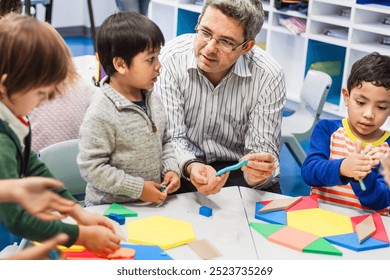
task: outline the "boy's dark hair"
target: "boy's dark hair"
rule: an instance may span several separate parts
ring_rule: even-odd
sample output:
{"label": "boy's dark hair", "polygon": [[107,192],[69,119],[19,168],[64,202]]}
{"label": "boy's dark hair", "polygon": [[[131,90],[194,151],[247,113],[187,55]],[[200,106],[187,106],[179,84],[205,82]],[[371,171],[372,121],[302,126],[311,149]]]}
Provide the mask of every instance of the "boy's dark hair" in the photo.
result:
{"label": "boy's dark hair", "polygon": [[133,58],[139,53],[149,48],[156,49],[160,48],[165,43],[163,34],[158,26],[151,20],[142,14],[130,11],[118,12],[108,17],[101,25],[97,34],[96,46],[100,62],[107,75],[110,76],[116,72],[116,70],[113,65],[113,60],[116,56],[122,58],[125,62],[127,67],[130,67]]}
{"label": "boy's dark hair", "polygon": [[17,13],[21,13],[22,9],[22,2],[19,0],[0,0],[0,17],[4,16],[7,14],[12,12]]}
{"label": "boy's dark hair", "polygon": [[381,56],[378,52],[374,52],[365,56],[353,64],[347,83],[347,88],[349,92],[356,87],[361,87],[363,82],[368,82],[378,87],[383,87],[388,91],[390,88],[390,56],[382,55]]}

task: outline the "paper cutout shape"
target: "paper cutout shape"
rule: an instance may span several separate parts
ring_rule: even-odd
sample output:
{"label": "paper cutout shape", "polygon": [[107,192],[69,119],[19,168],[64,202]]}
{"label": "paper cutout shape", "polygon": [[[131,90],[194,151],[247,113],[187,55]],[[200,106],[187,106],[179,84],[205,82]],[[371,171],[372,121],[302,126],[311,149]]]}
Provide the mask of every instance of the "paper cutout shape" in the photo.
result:
{"label": "paper cutout shape", "polygon": [[312,253],[323,254],[339,256],[342,256],[342,252],[335,247],[326,240],[325,239],[320,237],[316,240],[304,248],[303,247],[303,252]]}
{"label": "paper cutout shape", "polygon": [[205,240],[194,241],[187,244],[192,250],[200,256],[203,260],[207,260],[215,258],[221,256],[221,254],[209,241],[204,239]]}
{"label": "paper cutout shape", "polygon": [[356,233],[349,233],[351,234],[346,234],[342,235],[325,237],[326,240],[333,244],[359,252],[359,251],[363,251],[382,248],[389,247],[389,243],[384,242],[373,238],[368,238],[365,242],[361,243],[360,243]]}
{"label": "paper cutout shape", "polygon": [[127,248],[131,248],[135,250],[135,254],[134,259],[137,260],[173,260],[171,256],[170,256],[163,250],[158,246],[152,245],[143,245],[125,244],[121,244],[121,246]]}
{"label": "paper cutout shape", "polygon": [[147,245],[155,245],[159,246],[163,249],[167,249],[186,244],[196,239],[192,226],[189,222],[179,220],[161,216],[153,216],[148,218],[140,219],[126,223],[126,227],[128,235],[128,242]]}
{"label": "paper cutout shape", "polygon": [[[378,213],[373,213],[375,214],[371,214],[371,215],[373,218],[376,230],[374,234],[371,237],[384,242],[389,243],[390,243],[381,217],[382,216]],[[356,216],[351,218],[352,223],[355,229],[357,223],[358,224],[366,218],[370,215],[363,215],[361,216]]]}
{"label": "paper cutout shape", "polygon": [[269,236],[268,239],[270,241],[296,250],[301,251],[307,246],[317,239],[318,239],[318,236],[289,226],[287,226]]}
{"label": "paper cutout shape", "polygon": [[359,244],[363,242],[375,233],[376,229],[372,216],[368,216],[368,217],[358,224],[356,225],[355,230],[357,234],[359,240]]}
{"label": "paper cutout shape", "polygon": [[114,203],[112,204],[111,204],[109,208],[105,211],[103,215],[106,216],[107,216],[111,213],[112,213],[126,217],[137,217],[138,215],[137,213],[131,210],[120,204]]}
{"label": "paper cutout shape", "polygon": [[295,197],[283,199],[274,200],[267,204],[262,208],[257,212],[259,213],[263,213],[275,211],[280,210],[285,210],[289,208],[299,202],[302,198],[301,196],[299,197]]}
{"label": "paper cutout shape", "polygon": [[283,210],[271,212],[262,213],[258,213],[258,212],[261,208],[265,207],[265,205],[260,203],[256,203],[255,218],[256,218],[263,221],[271,223],[283,224],[286,225],[287,223],[287,215],[286,211]]}
{"label": "paper cutout shape", "polygon": [[[257,223],[251,222],[249,225],[266,238],[273,242],[277,243],[283,246],[291,248],[295,250],[311,253],[334,255],[341,256],[342,252],[340,251],[327,241],[321,237],[315,236],[313,241],[311,242],[313,235],[307,233],[296,229],[290,228],[288,226],[273,224]],[[293,230],[292,239],[290,235]]]}
{"label": "paper cutout shape", "polygon": [[268,224],[251,222],[250,225],[253,228],[259,233],[265,237],[266,238],[267,238],[274,233],[285,227],[285,225],[273,224]]}
{"label": "paper cutout shape", "polygon": [[313,209],[308,209],[293,211],[289,211],[287,214],[288,225],[292,227],[306,231],[321,237],[328,236],[350,233],[354,232],[353,231],[352,223],[350,217],[338,214],[334,212],[329,211],[317,208]]}
{"label": "paper cutout shape", "polygon": [[83,248],[85,249],[83,251],[73,252],[63,252],[65,257],[70,260],[89,260],[98,259],[102,260],[113,259],[133,259],[133,258],[135,254],[135,250],[130,248],[120,248],[112,254],[108,255],[109,256],[103,257],[99,256],[92,252],[87,249]]}
{"label": "paper cutout shape", "polygon": [[[281,210],[265,213],[258,213],[259,210],[272,202],[272,200],[256,202],[255,209],[255,218],[271,224],[250,223],[251,227],[266,238],[290,248],[298,249],[306,252],[335,255],[341,256],[343,254],[331,244],[335,244],[355,251],[362,251],[375,249],[389,247],[389,240],[381,217],[378,213],[352,217],[345,216],[318,208],[318,198],[314,196],[305,196],[296,204],[285,210]],[[288,226],[317,236],[318,238],[309,245],[303,247],[298,243],[294,243],[294,235],[282,233],[288,231]],[[360,243],[357,232],[359,231],[359,224],[371,216],[376,230],[368,236],[364,242]],[[372,222],[371,227],[372,232]]]}

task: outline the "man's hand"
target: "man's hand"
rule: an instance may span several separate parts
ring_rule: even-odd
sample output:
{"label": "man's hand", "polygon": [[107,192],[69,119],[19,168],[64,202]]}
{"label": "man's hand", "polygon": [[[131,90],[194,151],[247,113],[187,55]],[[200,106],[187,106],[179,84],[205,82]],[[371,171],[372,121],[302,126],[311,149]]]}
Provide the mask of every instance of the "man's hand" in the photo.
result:
{"label": "man's hand", "polygon": [[273,172],[276,168],[273,155],[268,153],[255,153],[253,154],[249,154],[240,160],[249,159],[248,164],[240,169],[245,173],[248,182],[250,186],[255,186],[263,182],[271,176],[273,175]]}
{"label": "man's hand", "polygon": [[212,166],[208,165],[202,163],[194,162],[187,167],[187,171],[190,176],[191,183],[196,187],[198,191],[206,195],[214,194],[219,192],[226,182],[230,173],[229,172],[217,177],[215,176],[216,170]]}

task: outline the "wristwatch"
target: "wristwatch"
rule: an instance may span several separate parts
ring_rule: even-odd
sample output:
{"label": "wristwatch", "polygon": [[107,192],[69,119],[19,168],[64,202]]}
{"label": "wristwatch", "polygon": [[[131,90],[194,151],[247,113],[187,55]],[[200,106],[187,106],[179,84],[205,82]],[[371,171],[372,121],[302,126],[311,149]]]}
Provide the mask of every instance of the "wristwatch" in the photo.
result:
{"label": "wristwatch", "polygon": [[187,171],[187,167],[192,163],[196,162],[204,164],[205,163],[201,160],[196,158],[189,160],[183,165],[183,169],[182,172],[183,176],[186,180],[191,181],[190,178],[190,176]]}

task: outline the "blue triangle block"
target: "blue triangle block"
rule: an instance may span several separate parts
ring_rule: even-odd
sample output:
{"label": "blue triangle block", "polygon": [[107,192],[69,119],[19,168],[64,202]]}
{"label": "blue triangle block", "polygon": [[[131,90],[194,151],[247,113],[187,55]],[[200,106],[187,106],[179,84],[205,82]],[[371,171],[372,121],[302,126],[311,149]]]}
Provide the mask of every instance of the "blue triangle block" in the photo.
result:
{"label": "blue triangle block", "polygon": [[121,247],[130,248],[135,250],[134,260],[174,260],[167,253],[158,246],[152,245],[137,245],[121,243]]}
{"label": "blue triangle block", "polygon": [[358,237],[356,233],[348,233],[350,234],[345,234],[325,237],[325,239],[329,241],[330,243],[356,251],[363,251],[381,248],[389,247],[389,243],[378,240],[373,238],[369,238],[362,243],[360,245]]}
{"label": "blue triangle block", "polygon": [[287,215],[286,211],[282,210],[270,212],[263,213],[259,213],[257,212],[265,206],[265,205],[258,202],[256,202],[255,214],[255,218],[266,222],[274,224],[278,224],[287,225]]}

